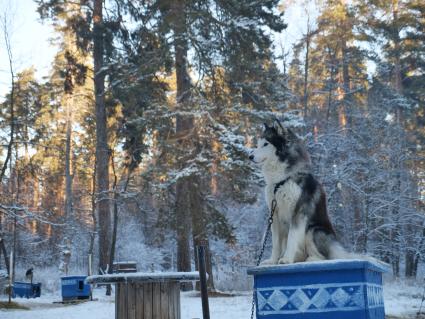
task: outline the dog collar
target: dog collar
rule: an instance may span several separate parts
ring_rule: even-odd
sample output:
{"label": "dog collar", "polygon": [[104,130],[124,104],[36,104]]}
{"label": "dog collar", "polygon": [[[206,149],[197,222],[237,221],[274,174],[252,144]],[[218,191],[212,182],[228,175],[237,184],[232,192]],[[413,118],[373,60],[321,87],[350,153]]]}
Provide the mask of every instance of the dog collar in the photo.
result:
{"label": "dog collar", "polygon": [[287,177],[287,178],[275,184],[274,191],[274,195],[275,195],[279,188],[285,184],[291,177]]}

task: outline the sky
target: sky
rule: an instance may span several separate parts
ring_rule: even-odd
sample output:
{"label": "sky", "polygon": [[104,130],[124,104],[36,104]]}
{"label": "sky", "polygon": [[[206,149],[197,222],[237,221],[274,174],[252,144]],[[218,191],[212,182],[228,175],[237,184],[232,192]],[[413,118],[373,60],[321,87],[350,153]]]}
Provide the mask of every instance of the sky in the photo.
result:
{"label": "sky", "polygon": [[[36,77],[40,80],[49,73],[53,59],[57,51],[57,47],[53,45],[51,40],[55,37],[54,31],[49,21],[41,22],[34,0],[0,0],[0,13],[1,21],[4,21],[5,13],[8,20],[7,26],[11,41],[11,45],[13,60],[15,74],[23,70],[32,66],[36,66]],[[288,25],[288,28],[280,34],[274,34],[277,53],[280,55],[280,49],[283,45],[285,52],[290,52],[293,43],[300,38],[305,29],[306,13],[295,1],[291,5],[285,12],[285,21]],[[3,23],[0,24],[0,102],[4,99],[5,94],[9,91],[11,80],[7,53],[5,49],[4,32]]]}
{"label": "sky", "polygon": [[9,90],[11,81],[8,59],[5,45],[3,24],[5,13],[8,20],[8,29],[10,36],[14,67],[15,72],[18,72],[33,65],[36,66],[37,76],[39,79],[48,74],[52,62],[57,48],[50,43],[50,39],[54,37],[53,29],[47,21],[43,24],[40,20],[38,13],[36,11],[36,3],[32,0],[0,0],[0,15],[2,23],[0,24],[0,101]]}

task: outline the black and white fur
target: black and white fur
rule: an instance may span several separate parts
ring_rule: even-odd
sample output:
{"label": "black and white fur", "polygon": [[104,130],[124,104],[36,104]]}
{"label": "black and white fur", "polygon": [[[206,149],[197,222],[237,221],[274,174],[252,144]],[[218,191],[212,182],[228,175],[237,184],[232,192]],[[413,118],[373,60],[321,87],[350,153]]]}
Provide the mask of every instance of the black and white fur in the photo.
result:
{"label": "black and white fur", "polygon": [[351,254],[347,253],[336,239],[335,232],[329,219],[327,212],[325,191],[322,186],[312,174],[310,158],[301,140],[289,129],[277,122],[272,128],[264,123],[264,131],[255,149],[251,151],[250,159],[261,166],[266,184],[265,190],[267,202],[270,210],[274,198],[277,204],[272,226],[272,254],[270,258],[261,264],[287,264],[295,262],[345,258],[350,258]]}

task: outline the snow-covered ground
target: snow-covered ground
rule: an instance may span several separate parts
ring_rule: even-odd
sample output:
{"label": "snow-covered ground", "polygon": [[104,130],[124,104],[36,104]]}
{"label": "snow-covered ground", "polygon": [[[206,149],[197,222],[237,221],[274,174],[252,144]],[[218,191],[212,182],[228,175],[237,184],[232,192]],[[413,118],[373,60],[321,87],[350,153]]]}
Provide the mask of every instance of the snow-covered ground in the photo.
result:
{"label": "snow-covered ground", "polygon": [[[104,296],[104,289],[95,289],[93,297],[99,300],[75,305],[69,305],[55,304],[52,302],[61,300],[60,294],[55,294],[45,295],[40,298],[28,300],[26,299],[14,299],[18,303],[28,307],[30,310],[0,310],[0,319],[7,319],[110,319],[114,319],[114,296],[108,297]],[[395,282],[390,282],[384,285],[384,293],[386,312],[387,314],[397,318],[409,319],[414,317],[420,306],[423,291],[423,287],[413,285],[409,285],[400,281]],[[210,311],[212,319],[231,319],[250,318],[251,296],[249,293],[243,293],[232,297],[224,297],[210,298]],[[181,305],[183,319],[202,318],[201,298],[195,293],[182,293]],[[4,296],[0,299],[4,300]]]}

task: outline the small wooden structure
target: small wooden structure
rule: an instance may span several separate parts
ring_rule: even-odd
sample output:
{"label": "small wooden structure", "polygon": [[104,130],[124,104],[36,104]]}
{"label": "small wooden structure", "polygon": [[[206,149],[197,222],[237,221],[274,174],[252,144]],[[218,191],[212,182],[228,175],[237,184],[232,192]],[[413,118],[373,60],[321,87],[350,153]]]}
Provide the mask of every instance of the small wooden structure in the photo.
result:
{"label": "small wooden structure", "polygon": [[116,284],[115,299],[115,319],[181,319],[180,300],[180,282],[199,280],[199,272],[175,272],[173,273],[128,273],[90,276],[86,280],[87,283],[94,284]]}
{"label": "small wooden structure", "polygon": [[137,262],[131,261],[123,261],[119,262],[114,262],[112,272],[115,273],[132,273],[137,272]]}

